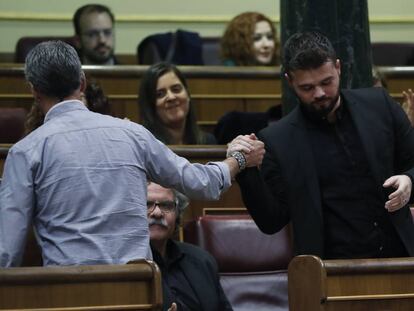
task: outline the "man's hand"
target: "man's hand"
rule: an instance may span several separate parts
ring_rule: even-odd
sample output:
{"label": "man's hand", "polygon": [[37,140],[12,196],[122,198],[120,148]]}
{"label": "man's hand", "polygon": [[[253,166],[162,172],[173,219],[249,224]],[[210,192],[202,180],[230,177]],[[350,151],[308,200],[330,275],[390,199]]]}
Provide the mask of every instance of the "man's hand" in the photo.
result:
{"label": "man's hand", "polygon": [[228,149],[227,147],[226,157],[229,157],[231,153],[235,152],[236,151],[240,151],[244,153],[244,154],[248,154],[254,147],[253,144],[254,140],[257,140],[257,137],[253,134],[250,135],[240,135],[235,138],[229,143],[227,145]]}
{"label": "man's hand", "polygon": [[257,139],[256,134],[251,134],[249,135],[239,135],[228,144],[227,155],[228,156],[235,151],[240,151],[244,154],[246,161],[246,167],[260,166],[262,162],[264,154],[265,154],[264,143]]}
{"label": "man's hand", "polygon": [[177,307],[176,303],[172,303],[171,307],[166,311],[177,311]]}
{"label": "man's hand", "polygon": [[386,188],[391,187],[396,188],[396,190],[388,196],[389,200],[385,204],[385,208],[390,212],[396,211],[401,208],[407,204],[410,198],[412,189],[412,183],[410,178],[406,175],[397,175],[389,177],[382,186]]}

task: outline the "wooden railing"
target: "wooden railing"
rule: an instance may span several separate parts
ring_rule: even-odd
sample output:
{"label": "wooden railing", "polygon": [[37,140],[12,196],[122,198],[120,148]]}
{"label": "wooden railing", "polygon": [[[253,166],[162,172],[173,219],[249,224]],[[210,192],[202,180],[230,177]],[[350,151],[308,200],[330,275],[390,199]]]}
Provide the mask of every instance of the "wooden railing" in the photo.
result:
{"label": "wooden railing", "polygon": [[414,258],[374,259],[342,260],[327,260],[323,261],[319,258],[314,256],[297,256],[290,262],[288,273],[289,299],[290,311],[300,311],[304,310],[311,311],[321,310],[328,311],[332,310],[339,311],[394,310],[404,311],[413,310],[414,302]]}
{"label": "wooden railing", "polygon": [[4,268],[0,269],[0,310],[14,310],[19,311],[28,310],[49,311],[64,310],[68,311],[129,310],[162,310],[162,297],[161,274],[159,269],[153,262],[142,260],[126,265],[110,265],[51,267],[34,267]]}

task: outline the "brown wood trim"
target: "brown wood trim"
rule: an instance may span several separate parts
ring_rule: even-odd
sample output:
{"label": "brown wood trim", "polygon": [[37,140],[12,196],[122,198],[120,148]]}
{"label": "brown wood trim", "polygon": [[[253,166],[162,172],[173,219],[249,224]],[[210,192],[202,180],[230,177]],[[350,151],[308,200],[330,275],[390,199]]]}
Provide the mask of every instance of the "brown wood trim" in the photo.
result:
{"label": "brown wood trim", "polygon": [[414,298],[414,293],[408,293],[404,294],[389,294],[367,295],[360,295],[338,296],[329,296],[325,298],[324,298],[323,302],[334,302],[347,301],[351,301],[378,300],[383,300],[404,299],[409,299]]}
{"label": "brown wood trim", "polygon": [[187,158],[196,159],[203,158],[203,159],[207,158],[216,159],[216,158],[223,159],[226,157],[226,153],[227,147],[224,145],[169,145],[170,149],[179,156]]}
{"label": "brown wood trim", "polygon": [[98,265],[84,266],[34,267],[4,268],[0,269],[0,284],[30,284],[53,283],[66,283],[89,282],[114,281],[122,281],[149,280],[154,278],[154,269],[152,266],[156,265],[151,261],[142,260],[130,265]]}
{"label": "brown wood trim", "polygon": [[[280,69],[273,67],[254,67],[256,66],[240,67],[214,66],[178,66],[180,70],[186,77],[199,78],[216,78],[220,77],[225,78],[237,78],[280,79]],[[102,76],[108,76],[115,77],[120,76],[141,78],[149,66],[145,65],[122,65],[106,66],[84,65],[83,68],[86,74],[96,77]],[[13,76],[24,76],[24,64],[10,63],[2,63],[0,69],[0,76],[10,75]]]}
{"label": "brown wood trim", "polygon": [[327,260],[323,261],[323,266],[328,276],[335,275],[343,275],[364,274],[387,273],[414,272],[414,258],[386,258],[384,259],[364,259],[342,260]]}
{"label": "brown wood trim", "polygon": [[48,308],[38,308],[22,309],[20,308],[16,310],[20,311],[106,311],[129,310],[155,310],[154,305],[148,304],[136,304],[132,305],[121,305],[101,306],[75,307],[70,307]]}
{"label": "brown wood trim", "polygon": [[[283,96],[280,94],[195,94],[190,96],[193,99],[208,99],[212,100],[235,99],[253,99],[251,100],[260,99],[269,99],[280,100]],[[7,100],[26,99],[30,99],[34,97],[29,93],[25,94],[19,93],[20,94],[13,93],[8,94],[0,94],[0,100]],[[126,100],[138,100],[138,94],[108,94],[107,96],[109,99]]]}
{"label": "brown wood trim", "polygon": [[386,79],[393,78],[409,78],[414,76],[414,67],[412,66],[393,66],[389,67],[378,67],[378,71],[385,76]]}

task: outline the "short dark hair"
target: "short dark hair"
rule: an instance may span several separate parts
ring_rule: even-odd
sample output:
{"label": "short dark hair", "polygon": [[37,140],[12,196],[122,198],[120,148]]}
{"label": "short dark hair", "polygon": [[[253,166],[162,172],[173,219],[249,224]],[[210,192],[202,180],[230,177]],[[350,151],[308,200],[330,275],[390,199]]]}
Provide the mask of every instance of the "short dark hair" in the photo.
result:
{"label": "short dark hair", "polygon": [[308,31],[306,32],[301,32],[293,34],[286,42],[283,49],[282,62],[284,72],[288,74],[293,71],[298,70],[305,70],[317,68],[329,61],[335,62],[337,58],[332,44],[327,37],[320,33],[315,31]]}
{"label": "short dark hair", "polygon": [[83,14],[89,14],[94,12],[99,13],[107,13],[110,17],[113,25],[114,23],[114,16],[110,9],[106,6],[99,4],[87,4],[77,9],[73,17],[73,23],[76,35],[80,36],[81,34],[80,20]]}
{"label": "short dark hair", "polygon": [[140,109],[141,121],[144,126],[158,139],[167,144],[171,144],[171,139],[166,129],[156,111],[157,89],[157,84],[160,77],[170,72],[174,73],[183,85],[190,99],[189,110],[187,116],[183,139],[185,144],[202,144],[204,139],[197,126],[193,105],[191,105],[191,98],[186,81],[183,74],[178,69],[175,65],[166,62],[163,62],[152,65],[148,69],[142,78],[140,86],[138,104]]}
{"label": "short dark hair", "polygon": [[62,100],[71,94],[80,87],[81,81],[84,76],[81,66],[81,62],[75,49],[68,44],[61,41],[48,41],[37,44],[28,54],[25,61],[25,72],[26,80],[30,82],[35,90],[47,96]]}

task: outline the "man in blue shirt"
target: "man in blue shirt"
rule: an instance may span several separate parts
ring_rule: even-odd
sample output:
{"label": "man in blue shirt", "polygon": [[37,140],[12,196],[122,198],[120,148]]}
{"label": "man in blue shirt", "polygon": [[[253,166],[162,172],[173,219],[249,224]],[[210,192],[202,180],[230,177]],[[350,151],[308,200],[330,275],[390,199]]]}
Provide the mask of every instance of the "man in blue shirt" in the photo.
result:
{"label": "man in blue shirt", "polygon": [[217,199],[231,184],[232,178],[245,166],[254,166],[260,163],[264,152],[262,142],[250,140],[252,144],[231,149],[245,151],[245,155],[237,151],[222,162],[216,162],[205,165],[191,164],[185,159],[177,156],[143,127],[135,123],[95,113],[88,110],[80,100],[86,84],[80,61],[74,48],[62,42],[42,42],[30,52],[26,60],[25,73],[36,102],[45,115],[44,124],[12,147],[6,160],[0,192],[0,266],[15,266],[20,264],[28,228],[33,223],[45,265],[102,264],[125,263],[134,259],[151,257],[147,219],[146,195],[148,178],[165,186],[176,188],[191,197],[202,199]]}

